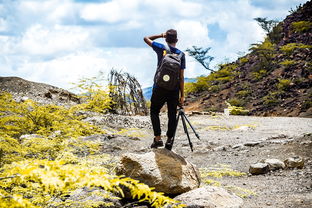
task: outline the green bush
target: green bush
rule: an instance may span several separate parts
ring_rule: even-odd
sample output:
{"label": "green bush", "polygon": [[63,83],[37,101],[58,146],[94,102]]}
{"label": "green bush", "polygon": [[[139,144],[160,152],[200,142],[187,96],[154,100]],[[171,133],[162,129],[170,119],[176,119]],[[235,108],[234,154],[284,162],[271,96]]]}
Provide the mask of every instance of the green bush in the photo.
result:
{"label": "green bush", "polygon": [[251,91],[249,90],[242,90],[240,91],[239,91],[235,94],[240,98],[241,98],[249,96],[251,93]]}
{"label": "green bush", "polygon": [[243,57],[239,59],[239,63],[242,64],[246,63],[250,60],[246,57]]}
{"label": "green bush", "polygon": [[247,110],[242,107],[236,106],[232,104],[236,104],[235,103],[239,104],[239,101],[236,100],[235,102],[232,98],[232,100],[227,101],[229,102],[225,102],[227,105],[231,116],[232,115],[247,115],[249,112],[249,110]]}
{"label": "green bush", "polygon": [[277,82],[277,86],[278,90],[283,90],[281,91],[289,89],[290,86],[292,82],[290,81],[292,80],[285,79],[280,79],[278,84]]}
{"label": "green bush", "polygon": [[11,94],[0,91],[0,131],[5,134],[16,138],[24,134],[36,134],[48,136],[56,132],[63,136],[72,137],[87,136],[96,133],[105,133],[101,129],[88,123],[81,121],[83,119],[75,114],[75,107],[69,109],[61,106],[51,105],[41,105],[33,101],[29,100],[25,102],[16,102],[13,98]]}
{"label": "green bush", "polygon": [[283,28],[283,22],[281,22],[277,25],[276,25],[268,35],[268,36],[272,43],[277,44],[281,41],[283,37],[283,32],[282,34]]}
{"label": "green bush", "polygon": [[296,32],[301,32],[299,33],[305,32],[311,29],[312,27],[312,22],[308,21],[300,21],[296,22],[293,22],[291,25],[293,31]]}
{"label": "green bush", "polygon": [[301,49],[312,48],[312,45],[307,45],[300,43],[290,43],[285,45],[284,45],[280,47],[281,51],[282,51],[286,54],[289,55],[296,49]]}
{"label": "green bush", "polygon": [[233,80],[238,73],[234,70],[239,66],[237,64],[231,63],[229,64],[225,64],[219,65],[219,70],[210,74],[206,77],[202,76],[197,78],[197,82],[188,84],[186,86],[186,91],[187,93],[192,92],[199,92],[207,90],[211,90],[213,92],[217,92],[221,89],[221,85],[228,82]]}
{"label": "green bush", "polygon": [[259,80],[266,76],[268,72],[266,71],[268,70],[262,69],[256,72],[252,72],[251,74],[253,79],[255,80]]}
{"label": "green bush", "polygon": [[234,106],[241,107],[245,105],[245,101],[237,98],[231,98],[233,99],[229,99],[228,102],[231,106]]}
{"label": "green bush", "polygon": [[284,66],[288,66],[296,64],[296,61],[292,60],[285,60],[281,62],[279,62],[279,64]]}
{"label": "green bush", "polygon": [[211,92],[216,93],[220,91],[221,89],[222,88],[218,85],[214,85],[210,87],[207,89]]}
{"label": "green bush", "polygon": [[[265,41],[260,44],[252,44],[252,46],[249,50],[253,52],[251,53],[257,56],[257,60],[255,65],[253,66],[251,70],[255,72],[259,72],[261,70],[265,70],[269,71],[275,68],[275,64],[273,61],[277,53],[276,50],[276,45],[271,42],[269,38],[266,38]],[[258,77],[258,75],[255,76]]]}
{"label": "green bush", "polygon": [[262,100],[264,104],[264,105],[269,106],[274,106],[278,104],[280,102],[278,98],[281,94],[281,92],[269,92],[269,94],[263,97]]}

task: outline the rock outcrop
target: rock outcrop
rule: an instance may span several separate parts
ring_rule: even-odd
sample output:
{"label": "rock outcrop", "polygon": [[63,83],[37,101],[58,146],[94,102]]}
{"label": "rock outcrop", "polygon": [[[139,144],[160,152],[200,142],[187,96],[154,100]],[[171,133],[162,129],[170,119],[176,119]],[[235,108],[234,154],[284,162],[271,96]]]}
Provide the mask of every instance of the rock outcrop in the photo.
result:
{"label": "rock outcrop", "polygon": [[17,77],[0,77],[0,91],[10,92],[17,101],[24,101],[28,99],[31,99],[37,102],[47,104],[75,104],[80,103],[80,99],[74,94],[66,90],[53,86],[47,84],[28,81],[24,79]]}
{"label": "rock outcrop", "polygon": [[198,169],[194,165],[187,161],[182,157],[173,152],[166,149],[157,149],[150,152],[144,154],[140,154],[128,153],[123,155],[117,168],[117,174],[122,175],[136,179],[150,186],[151,187],[155,187],[155,190],[161,192],[168,194],[176,195],[184,193],[194,189],[198,188],[200,184],[200,177]]}

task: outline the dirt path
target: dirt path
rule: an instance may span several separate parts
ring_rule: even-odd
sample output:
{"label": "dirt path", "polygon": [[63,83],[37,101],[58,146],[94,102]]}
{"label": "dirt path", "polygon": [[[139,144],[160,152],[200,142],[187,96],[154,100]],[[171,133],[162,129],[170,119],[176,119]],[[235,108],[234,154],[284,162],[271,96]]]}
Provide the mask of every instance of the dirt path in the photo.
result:
{"label": "dirt path", "polygon": [[[198,140],[189,128],[191,138],[194,148],[192,153],[190,149],[187,138],[180,122],[173,150],[189,160],[200,168],[212,167],[219,164],[226,164],[235,170],[247,173],[250,164],[257,162],[262,159],[274,158],[282,160],[282,161],[291,156],[302,156],[305,160],[305,169],[284,170],[272,172],[265,175],[252,176],[248,175],[241,177],[224,177],[218,180],[224,187],[229,186],[237,187],[253,191],[256,195],[245,198],[245,207],[312,207],[312,135],[312,118],[272,117],[222,116],[195,115],[197,116],[187,116],[200,136],[201,140]],[[118,156],[125,152],[137,152],[137,153],[150,151],[149,146],[152,140],[153,136],[150,126],[144,128],[134,129],[139,134],[139,138],[119,137],[110,140],[103,148],[104,151]],[[137,122],[148,123],[150,118],[139,116],[134,118]],[[162,115],[163,130],[166,130],[166,115]]]}

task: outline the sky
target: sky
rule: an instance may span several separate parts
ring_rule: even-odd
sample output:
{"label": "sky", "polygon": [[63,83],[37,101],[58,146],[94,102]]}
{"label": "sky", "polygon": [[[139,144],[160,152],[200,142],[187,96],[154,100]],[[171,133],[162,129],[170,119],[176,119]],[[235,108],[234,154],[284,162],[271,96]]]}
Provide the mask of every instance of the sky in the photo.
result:
{"label": "sky", "polygon": [[[216,67],[221,63],[232,61],[247,53],[250,45],[264,40],[265,33],[253,18],[260,17],[266,17],[270,19],[282,20],[288,15],[290,10],[308,0],[167,0],[11,0],[0,0],[0,76],[16,76],[32,81],[45,83],[66,89],[73,87],[72,82],[77,83],[79,79],[97,76],[101,70],[106,75],[112,68],[129,73],[137,78],[143,88],[151,86],[156,68],[156,53],[142,41],[145,36],[160,34],[171,28],[178,30],[178,39],[177,48],[184,50],[193,46],[212,47],[208,54],[214,57],[211,67]],[[185,76],[191,78],[210,73],[187,54]],[[163,39],[155,40],[164,44]]]}

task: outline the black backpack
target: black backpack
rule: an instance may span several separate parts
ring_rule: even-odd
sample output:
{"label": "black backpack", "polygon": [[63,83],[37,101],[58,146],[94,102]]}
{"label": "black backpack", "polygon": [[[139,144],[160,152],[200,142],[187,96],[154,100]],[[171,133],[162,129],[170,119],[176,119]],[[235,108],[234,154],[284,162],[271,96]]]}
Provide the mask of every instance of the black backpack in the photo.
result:
{"label": "black backpack", "polygon": [[165,45],[166,51],[158,67],[154,78],[154,83],[155,81],[156,85],[164,89],[169,90],[174,90],[179,88],[180,79],[181,61],[183,55],[182,51],[179,55],[172,53],[169,46]]}

